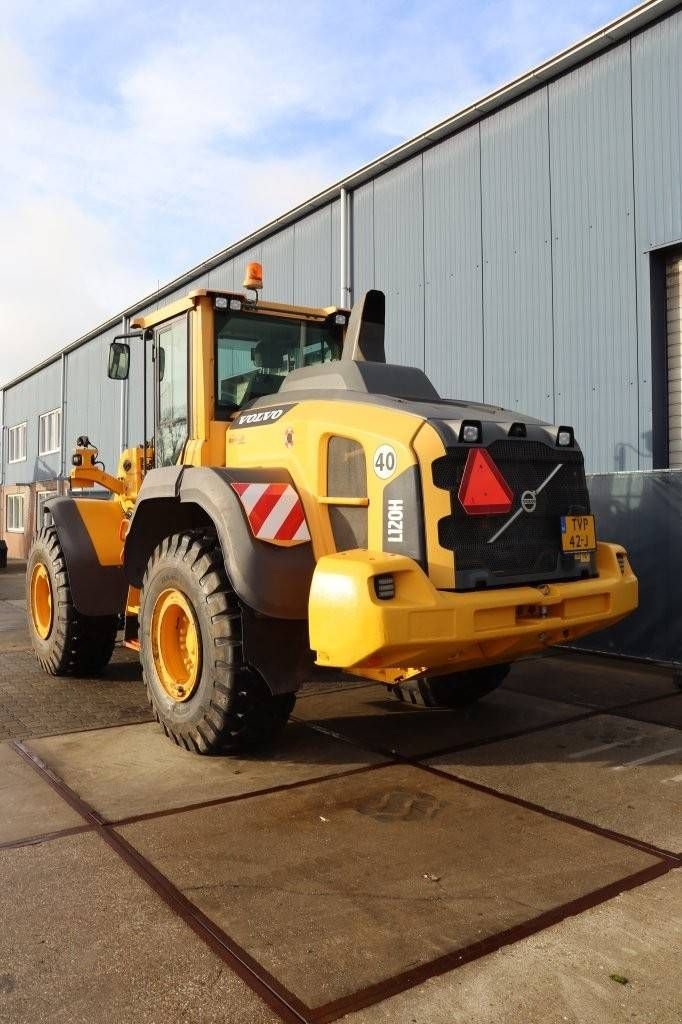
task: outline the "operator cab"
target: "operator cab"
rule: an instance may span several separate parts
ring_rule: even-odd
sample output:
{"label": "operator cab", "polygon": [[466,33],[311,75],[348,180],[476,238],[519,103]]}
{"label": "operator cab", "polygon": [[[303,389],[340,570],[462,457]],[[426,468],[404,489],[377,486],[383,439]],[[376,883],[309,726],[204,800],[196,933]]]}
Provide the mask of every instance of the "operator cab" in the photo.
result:
{"label": "operator cab", "polygon": [[[149,352],[153,361],[153,440],[146,443],[153,449],[156,468],[178,464],[191,434],[192,408],[192,374],[212,365],[215,401],[209,415],[218,420],[231,420],[237,412],[258,399],[277,394],[289,372],[340,359],[350,312],[335,306],[321,308],[290,305],[259,300],[263,284],[261,264],[248,263],[243,286],[254,298],[242,293],[198,289],[160,310],[132,320],[133,332],[116,336],[110,344],[108,374],[114,381],[127,379],[131,363],[130,339],[141,342],[143,392],[148,383],[147,360]],[[148,401],[143,394],[143,435],[147,438]],[[198,309],[200,318],[193,322],[190,315]],[[196,430],[207,430],[205,423]]]}

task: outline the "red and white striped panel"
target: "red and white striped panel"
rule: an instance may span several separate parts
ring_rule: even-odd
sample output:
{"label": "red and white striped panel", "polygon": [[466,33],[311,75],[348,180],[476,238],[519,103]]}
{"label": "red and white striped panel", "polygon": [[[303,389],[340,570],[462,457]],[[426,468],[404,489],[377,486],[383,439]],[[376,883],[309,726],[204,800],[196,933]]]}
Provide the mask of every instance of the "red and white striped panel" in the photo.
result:
{"label": "red and white striped panel", "polygon": [[273,541],[310,541],[310,535],[305,519],[303,507],[299,497],[294,488],[289,483],[247,483],[240,482],[230,484],[239,497],[248,519],[252,532],[258,539]]}

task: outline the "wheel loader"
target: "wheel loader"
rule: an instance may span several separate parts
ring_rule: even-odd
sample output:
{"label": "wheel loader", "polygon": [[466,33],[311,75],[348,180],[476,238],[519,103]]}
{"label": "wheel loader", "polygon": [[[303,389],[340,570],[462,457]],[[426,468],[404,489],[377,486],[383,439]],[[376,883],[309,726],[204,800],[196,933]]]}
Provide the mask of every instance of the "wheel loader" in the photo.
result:
{"label": "wheel loader", "polygon": [[[273,741],[293,709],[296,691],[315,671],[332,680],[344,673],[385,684],[401,698],[441,708],[467,705],[501,685],[512,661],[613,624],[637,607],[637,582],[623,547],[596,540],[581,452],[570,425],[552,425],[499,407],[441,397],[422,370],[384,361],[385,298],[370,290],[349,310],[295,306],[261,300],[262,269],[251,264],[241,293],[203,288],[133,322],[132,332],[111,342],[108,376],[117,381],[128,376],[132,345],[140,347],[144,358],[144,436],[139,446],[122,451],[116,475],[107,473],[87,436],[78,439],[70,479],[73,494],[51,500],[27,564],[27,594],[32,643],[41,666],[49,674],[95,674],[105,668],[121,628],[125,645],[139,651],[150,706],[169,739],[198,754],[246,750]],[[147,399],[153,407],[153,427],[147,439]]]}

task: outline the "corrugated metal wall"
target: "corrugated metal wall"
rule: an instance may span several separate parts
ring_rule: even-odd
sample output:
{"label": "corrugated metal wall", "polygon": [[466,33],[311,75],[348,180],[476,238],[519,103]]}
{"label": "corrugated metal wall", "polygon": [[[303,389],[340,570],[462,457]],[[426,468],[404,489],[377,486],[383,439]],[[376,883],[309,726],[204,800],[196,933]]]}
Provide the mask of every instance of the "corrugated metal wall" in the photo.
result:
{"label": "corrugated metal wall", "polygon": [[532,413],[543,419],[553,420],[553,356],[551,234],[547,103],[546,90],[538,91],[488,118],[481,125],[481,175],[482,199],[484,375],[484,400]]}
{"label": "corrugated metal wall", "polygon": [[424,245],[422,160],[421,156],[387,172],[374,182],[373,222],[374,226],[374,264],[375,286],[386,293],[386,360],[424,368]]}
{"label": "corrugated metal wall", "polygon": [[[60,454],[39,456],[39,416],[60,406],[61,398],[61,359],[58,359],[15,387],[5,392],[4,409],[4,424],[6,429],[19,423],[26,422],[26,461],[4,464],[4,483],[9,484],[26,483],[35,480],[56,479],[60,468]],[[7,459],[5,443],[3,457]]]}
{"label": "corrugated metal wall", "polygon": [[637,272],[637,316],[638,336],[640,469],[651,467],[652,395],[652,355],[649,251],[682,240],[682,117],[680,113],[680,96],[682,92],[682,14],[676,13],[631,40],[631,71],[633,126],[633,175],[635,195],[635,256]]}
{"label": "corrugated metal wall", "polygon": [[478,401],[483,400],[484,382],[482,295],[482,258],[479,126],[475,126],[425,153],[423,159],[425,326],[425,370],[444,393],[467,396]]}
{"label": "corrugated metal wall", "polygon": [[102,335],[88,344],[77,349],[67,355],[65,432],[66,444],[66,472],[70,469],[71,448],[79,435],[86,434],[97,447],[108,471],[115,472],[120,446],[120,413],[123,385],[107,377],[108,350],[111,339],[122,331],[118,328]]}
{"label": "corrugated metal wall", "polygon": [[[577,428],[591,472],[649,468],[652,464],[652,372],[649,252],[682,241],[682,119],[678,108],[682,84],[682,13],[677,11],[631,38],[358,188],[351,196],[350,274],[355,295],[372,286],[387,292],[388,358],[425,368],[443,394],[493,401]],[[239,289],[247,260],[260,260],[265,265],[265,297],[314,304],[340,301],[340,202],[335,201],[199,278],[196,285]],[[67,438],[84,429],[99,440],[108,459],[118,448],[121,387],[104,379],[104,336],[70,355]],[[9,426],[19,415],[30,420],[37,440],[37,414],[59,401],[52,366],[6,392],[4,423]],[[140,351],[132,366],[128,437],[136,442],[142,435]],[[29,458],[24,468],[6,467],[6,480],[17,480],[34,468]],[[49,377],[53,397],[39,395]]]}
{"label": "corrugated metal wall", "polygon": [[638,468],[638,429],[637,346],[630,83],[630,51],[628,42],[549,86],[554,281],[556,416],[562,423],[573,423],[580,437],[588,440],[591,464],[607,471]]}

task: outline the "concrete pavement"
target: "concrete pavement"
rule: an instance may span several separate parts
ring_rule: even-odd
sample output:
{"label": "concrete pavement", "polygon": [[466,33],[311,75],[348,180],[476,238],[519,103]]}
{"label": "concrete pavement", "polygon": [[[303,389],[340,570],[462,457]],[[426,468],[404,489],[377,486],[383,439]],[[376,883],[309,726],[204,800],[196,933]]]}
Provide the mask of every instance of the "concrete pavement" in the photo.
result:
{"label": "concrete pavement", "polygon": [[422,710],[393,701],[380,686],[350,684],[306,689],[278,748],[250,758],[198,758],[170,744],[150,718],[136,658],[120,649],[101,680],[52,679],[42,675],[28,646],[20,571],[0,576],[0,738],[0,1020],[13,1022],[264,1022],[276,1021],[422,1024],[548,1022],[677,1024],[682,1014],[679,984],[682,755],[682,699],[670,671],[567,654],[517,665],[503,688],[466,712]]}

